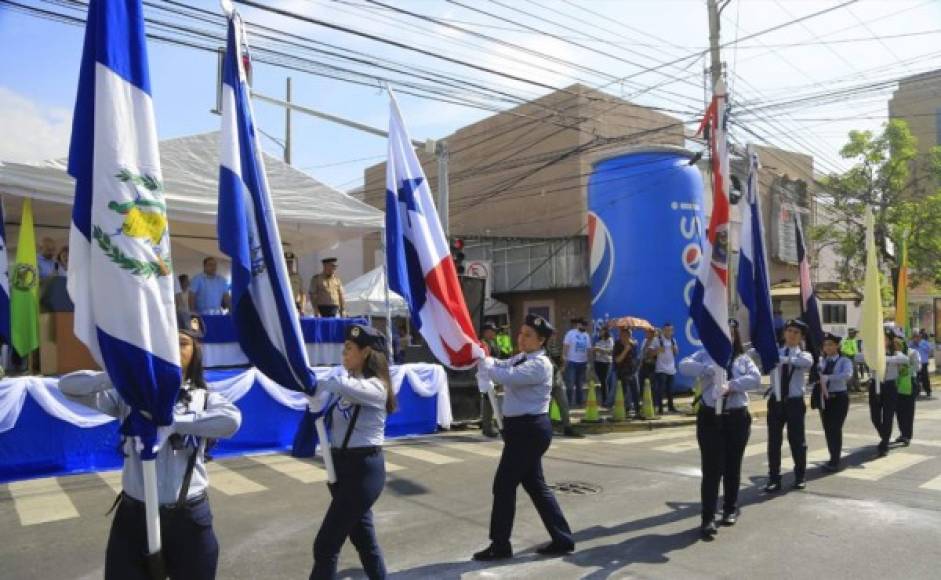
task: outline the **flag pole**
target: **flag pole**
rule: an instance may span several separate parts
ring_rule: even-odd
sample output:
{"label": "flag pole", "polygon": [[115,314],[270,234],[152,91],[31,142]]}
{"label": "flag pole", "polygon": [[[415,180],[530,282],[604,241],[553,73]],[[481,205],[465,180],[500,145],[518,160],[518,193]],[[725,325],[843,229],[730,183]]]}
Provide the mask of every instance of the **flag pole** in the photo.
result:
{"label": "flag pole", "polygon": [[161,550],[161,542],[159,509],[155,463],[155,460],[141,460],[144,487],[148,550],[148,555],[153,556],[159,554]]}

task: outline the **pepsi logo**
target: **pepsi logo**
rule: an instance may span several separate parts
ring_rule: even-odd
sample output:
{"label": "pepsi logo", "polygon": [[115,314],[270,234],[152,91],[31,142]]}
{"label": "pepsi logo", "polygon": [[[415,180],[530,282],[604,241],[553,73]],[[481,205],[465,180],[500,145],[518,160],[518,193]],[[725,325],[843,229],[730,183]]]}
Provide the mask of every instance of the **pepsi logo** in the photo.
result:
{"label": "pepsi logo", "polygon": [[613,240],[609,229],[599,216],[593,212],[588,212],[588,241],[590,253],[590,272],[592,292],[592,301],[593,305],[602,297],[610,284],[613,275],[615,262],[615,252]]}
{"label": "pepsi logo", "polygon": [[695,276],[698,270],[702,257],[701,246],[693,241],[685,246],[682,252],[681,260],[686,271],[691,275]]}

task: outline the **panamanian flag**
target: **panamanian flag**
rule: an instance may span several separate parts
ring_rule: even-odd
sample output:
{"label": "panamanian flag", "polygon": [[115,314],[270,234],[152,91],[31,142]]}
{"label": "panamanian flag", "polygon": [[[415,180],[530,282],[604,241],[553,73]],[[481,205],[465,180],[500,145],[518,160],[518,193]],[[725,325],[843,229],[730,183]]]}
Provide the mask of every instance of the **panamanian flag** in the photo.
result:
{"label": "panamanian flag", "polygon": [[723,368],[729,368],[732,348],[728,320],[729,220],[730,214],[729,198],[730,184],[728,149],[726,130],[727,97],[724,82],[720,80],[715,87],[714,96],[699,128],[700,133],[708,127],[712,175],[713,206],[707,234],[702,241],[702,258],[700,262],[690,305],[690,313],[704,347],[712,359]]}
{"label": "panamanian flag", "polygon": [[232,315],[240,346],[251,363],[263,373],[283,387],[313,395],[317,382],[310,367],[297,312],[293,299],[274,210],[270,195],[242,57],[242,24],[238,14],[234,11],[228,22],[228,36],[223,68],[222,124],[220,150],[219,210],[217,223],[220,249],[232,259]]}
{"label": "panamanian flag", "polygon": [[172,411],[181,383],[181,372],[168,225],[151,92],[141,0],[112,1],[90,0],[67,169],[76,182],[70,237],[70,258],[67,287],[75,306],[74,333],[89,349],[132,411],[122,426],[122,434],[139,437],[141,458],[152,459],[173,420]]}
{"label": "panamanian flag", "polygon": [[416,155],[394,96],[390,90],[390,115],[388,157],[386,168],[386,237],[388,280],[390,289],[400,294],[407,302],[413,323],[441,363],[455,369],[469,368],[484,356],[468,311],[450,252],[449,246],[441,225],[426,177]]}
{"label": "panamanian flag", "polygon": [[764,243],[758,184],[759,161],[758,154],[749,146],[748,150],[749,168],[746,197],[740,207],[742,211],[738,276],[737,285],[741,301],[748,311],[750,339],[753,346],[759,354],[763,373],[769,373],[779,363],[779,354],[773,322],[772,305],[770,294],[770,282]]}

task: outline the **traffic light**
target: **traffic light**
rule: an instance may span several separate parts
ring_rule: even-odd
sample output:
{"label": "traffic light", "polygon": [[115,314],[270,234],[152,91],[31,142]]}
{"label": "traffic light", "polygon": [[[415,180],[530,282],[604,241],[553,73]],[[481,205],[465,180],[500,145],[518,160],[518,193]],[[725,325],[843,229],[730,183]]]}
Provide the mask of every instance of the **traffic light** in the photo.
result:
{"label": "traffic light", "polygon": [[465,258],[464,249],[464,240],[460,238],[454,238],[451,242],[450,249],[456,272],[460,276],[464,274],[465,270],[464,262]]}

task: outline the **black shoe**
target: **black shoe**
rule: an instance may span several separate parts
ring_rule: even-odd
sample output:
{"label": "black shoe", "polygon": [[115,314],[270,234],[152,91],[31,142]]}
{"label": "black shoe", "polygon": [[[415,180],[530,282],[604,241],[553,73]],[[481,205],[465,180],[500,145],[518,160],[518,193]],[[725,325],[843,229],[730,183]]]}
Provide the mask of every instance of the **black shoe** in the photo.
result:
{"label": "black shoe", "polygon": [[493,432],[483,432],[483,436],[490,438],[495,438],[499,437],[499,432],[495,431],[491,431]]}
{"label": "black shoe", "polygon": [[731,511],[724,511],[720,524],[723,526],[731,526],[735,525],[740,514],[740,512],[737,508]]}
{"label": "black shoe", "polygon": [[781,491],[782,486],[780,480],[770,480],[762,490],[766,493],[775,493]]}
{"label": "black shoe", "polygon": [[904,447],[906,447],[910,446],[910,439],[907,438],[903,438],[901,442]]}
{"label": "black shoe", "polygon": [[894,439],[893,443],[899,444],[903,444],[907,441],[906,440],[904,436],[899,436],[895,441]]}
{"label": "black shoe", "polygon": [[474,554],[473,556],[473,560],[480,561],[489,561],[509,559],[513,557],[512,550],[509,546],[503,547],[499,547],[494,544],[492,544],[485,549]]}
{"label": "black shoe", "polygon": [[705,522],[701,525],[700,532],[704,539],[711,539],[718,533],[718,529],[714,521],[709,521]]}
{"label": "black shoe", "polygon": [[877,449],[877,456],[881,458],[882,457],[884,457],[888,455],[889,449],[887,444],[880,444]]}
{"label": "black shoe", "polygon": [[575,438],[583,438],[586,436],[572,428],[573,427],[568,427],[563,430],[563,434],[568,437]]}
{"label": "black shoe", "polygon": [[802,490],[806,489],[807,486],[806,481],[801,479],[802,480],[796,480],[793,485],[793,489],[798,490]]}
{"label": "black shoe", "polygon": [[830,461],[822,466],[823,469],[829,472],[834,473],[840,471],[840,465],[839,461]]}
{"label": "black shoe", "polygon": [[575,548],[574,544],[565,544],[554,541],[536,550],[538,554],[546,556],[559,556],[571,553],[573,552]]}

